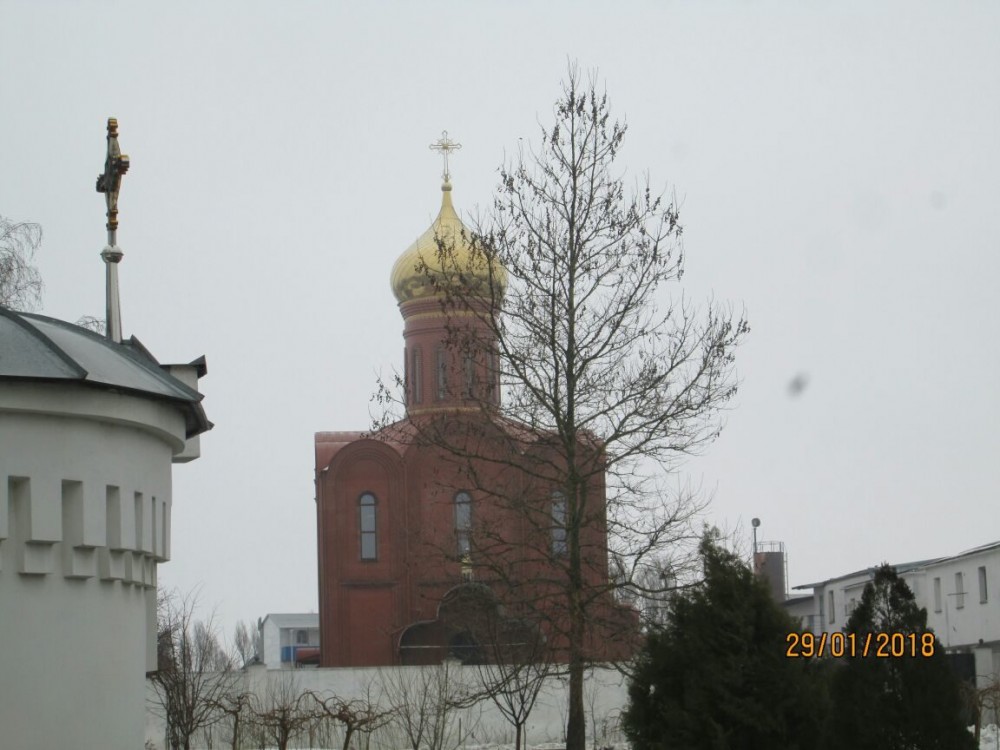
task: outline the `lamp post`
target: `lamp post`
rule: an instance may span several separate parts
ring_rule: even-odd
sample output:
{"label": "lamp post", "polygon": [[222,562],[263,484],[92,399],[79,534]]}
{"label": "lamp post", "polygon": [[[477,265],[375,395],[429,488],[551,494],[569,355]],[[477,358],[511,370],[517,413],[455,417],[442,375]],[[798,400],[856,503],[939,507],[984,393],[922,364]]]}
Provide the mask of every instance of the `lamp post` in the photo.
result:
{"label": "lamp post", "polygon": [[752,565],[752,569],[755,574],[758,573],[757,552],[758,547],[757,542],[757,529],[760,525],[760,518],[755,517],[750,521],[753,529],[753,542]]}

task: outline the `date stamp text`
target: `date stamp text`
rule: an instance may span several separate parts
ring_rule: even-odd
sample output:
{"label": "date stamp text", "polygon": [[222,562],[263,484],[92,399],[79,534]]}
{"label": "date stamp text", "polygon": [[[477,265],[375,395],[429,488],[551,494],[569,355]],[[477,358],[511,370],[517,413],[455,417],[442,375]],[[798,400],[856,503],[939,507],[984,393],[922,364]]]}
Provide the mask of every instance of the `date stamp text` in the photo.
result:
{"label": "date stamp text", "polygon": [[851,657],[874,658],[933,657],[935,652],[936,642],[934,634],[930,632],[921,633],[879,632],[859,634],[838,632],[815,634],[807,633],[787,633],[786,638],[786,657],[791,658]]}

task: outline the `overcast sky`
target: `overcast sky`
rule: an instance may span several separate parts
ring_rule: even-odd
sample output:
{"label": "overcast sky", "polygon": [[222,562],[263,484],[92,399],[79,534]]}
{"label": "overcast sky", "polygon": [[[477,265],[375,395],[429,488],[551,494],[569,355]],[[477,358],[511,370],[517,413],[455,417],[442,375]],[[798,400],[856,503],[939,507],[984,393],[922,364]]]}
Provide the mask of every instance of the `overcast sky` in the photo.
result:
{"label": "overcast sky", "polygon": [[[947,555],[1000,538],[1000,231],[1000,3],[988,2],[333,3],[0,2],[0,214],[44,226],[38,264],[46,282],[44,313],[72,321],[85,314],[103,316],[104,199],[93,188],[104,161],[106,117],[118,117],[122,150],[132,158],[119,201],[123,325],[164,362],[185,362],[205,353],[209,371],[201,385],[214,430],[202,438],[202,459],[174,470],[172,560],[160,569],[161,584],[199,591],[230,632],[234,620],[317,609],[313,445],[315,431],[367,428],[376,377],[401,366],[402,323],[387,281],[393,261],[429,224],[439,207],[440,158],[426,147],[445,129],[463,145],[451,168],[459,212],[488,206],[503,156],[547,122],[569,57],[601,72],[615,113],[630,123],[622,165],[679,195],[685,232],[685,295],[745,307],[753,330],[737,356],[742,387],[721,439],[682,472],[712,497],[706,521],[748,536],[750,517],[762,518],[761,538],[785,542],[792,586],[872,565]],[[788,389],[795,378],[807,385],[796,397]]]}

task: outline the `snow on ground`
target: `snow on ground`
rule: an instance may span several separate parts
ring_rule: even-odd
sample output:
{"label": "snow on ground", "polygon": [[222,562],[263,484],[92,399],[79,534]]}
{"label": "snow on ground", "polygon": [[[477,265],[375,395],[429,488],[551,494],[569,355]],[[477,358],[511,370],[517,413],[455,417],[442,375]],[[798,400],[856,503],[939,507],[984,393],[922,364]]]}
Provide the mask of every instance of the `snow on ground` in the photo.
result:
{"label": "snow on ground", "polygon": [[980,750],[1000,750],[1000,727],[991,724],[982,728],[980,735]]}

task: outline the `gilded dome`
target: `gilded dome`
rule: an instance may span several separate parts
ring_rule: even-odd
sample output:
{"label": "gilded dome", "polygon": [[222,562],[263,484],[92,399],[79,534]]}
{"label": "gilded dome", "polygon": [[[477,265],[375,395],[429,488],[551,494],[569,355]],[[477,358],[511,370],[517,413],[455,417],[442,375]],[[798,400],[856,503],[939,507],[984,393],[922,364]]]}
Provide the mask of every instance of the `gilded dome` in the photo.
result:
{"label": "gilded dome", "polygon": [[492,274],[481,254],[473,250],[469,240],[470,234],[455,211],[452,202],[450,181],[442,184],[442,204],[439,214],[431,225],[395,262],[390,279],[393,292],[399,303],[432,297],[439,293],[442,282],[449,277],[466,285],[470,292],[479,289],[487,296],[491,277],[499,295],[503,294],[506,283],[506,274],[501,266],[494,265]]}

